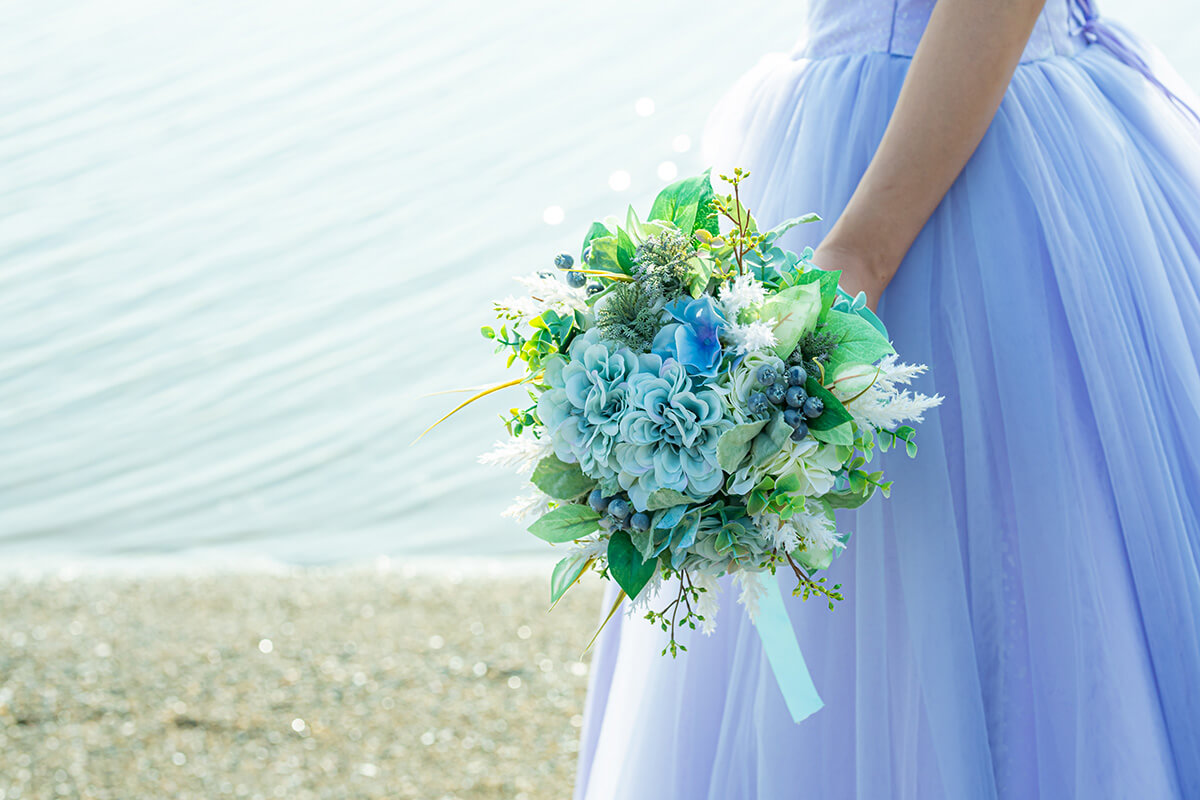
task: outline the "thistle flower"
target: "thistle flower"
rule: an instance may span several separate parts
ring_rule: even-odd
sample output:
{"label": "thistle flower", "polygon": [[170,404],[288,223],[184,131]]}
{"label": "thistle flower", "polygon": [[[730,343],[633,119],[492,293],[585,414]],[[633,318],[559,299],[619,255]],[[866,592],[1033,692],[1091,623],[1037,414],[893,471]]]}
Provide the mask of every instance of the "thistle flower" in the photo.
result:
{"label": "thistle flower", "polygon": [[773,349],[777,343],[777,338],[771,326],[761,321],[757,321],[748,324],[732,326],[725,331],[724,335],[726,339],[734,348],[737,355],[745,355],[756,351]]}
{"label": "thistle flower", "polygon": [[719,298],[722,309],[729,320],[736,320],[740,311],[760,305],[766,300],[766,290],[762,283],[751,274],[747,273],[736,276],[730,283],[723,286],[720,290]]}

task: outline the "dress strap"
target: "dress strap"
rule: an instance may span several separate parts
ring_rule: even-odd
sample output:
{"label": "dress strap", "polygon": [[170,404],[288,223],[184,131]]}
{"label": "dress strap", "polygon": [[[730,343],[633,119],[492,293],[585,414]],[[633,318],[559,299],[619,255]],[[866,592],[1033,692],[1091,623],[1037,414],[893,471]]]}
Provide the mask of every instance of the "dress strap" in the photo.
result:
{"label": "dress strap", "polygon": [[1088,42],[1098,44],[1104,47],[1119,60],[1137,71],[1160,90],[1195,121],[1200,124],[1200,115],[1185,101],[1158,79],[1151,68],[1136,50],[1126,41],[1115,27],[1107,23],[1100,15],[1093,0],[1074,0],[1073,19],[1079,27],[1078,32],[1082,34]]}

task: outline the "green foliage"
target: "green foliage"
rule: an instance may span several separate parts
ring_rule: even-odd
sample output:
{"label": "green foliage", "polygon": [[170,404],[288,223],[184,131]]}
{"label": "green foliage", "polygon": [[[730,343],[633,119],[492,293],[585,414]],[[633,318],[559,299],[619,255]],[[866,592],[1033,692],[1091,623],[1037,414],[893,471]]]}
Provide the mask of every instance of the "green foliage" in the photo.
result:
{"label": "green foliage", "polygon": [[[810,376],[806,385],[806,391],[809,396],[821,399],[824,405],[824,410],[822,414],[808,422],[810,431],[829,431],[839,426],[852,421],[853,417],[842,404],[835,395]],[[849,442],[833,442],[837,444],[847,444],[853,441],[853,436]]]}
{"label": "green foliage", "polygon": [[871,364],[886,356],[895,352],[887,338],[877,330],[864,318],[856,314],[832,310],[828,315],[820,331],[836,340],[836,345],[829,353],[825,363],[827,369],[834,369],[845,364]]}
{"label": "green foliage", "polygon": [[778,453],[782,448],[794,430],[785,422],[782,412],[776,411],[772,415],[768,423],[760,434],[753,441],[751,452],[753,465],[760,466]]}
{"label": "green foliage", "polygon": [[794,350],[804,335],[814,329],[820,314],[822,301],[819,283],[809,283],[788,288],[769,297],[761,308],[760,315],[762,319],[774,318],[776,322],[774,330],[778,343],[775,348],[775,354],[781,358],[787,358]]}
{"label": "green foliage", "polygon": [[658,489],[650,494],[647,500],[647,510],[654,511],[673,508],[678,506],[695,502],[694,499],[672,489]]}
{"label": "green foliage", "polygon": [[678,231],[669,229],[648,238],[639,245],[633,255],[631,272],[642,286],[648,297],[671,300],[688,291],[688,278],[695,249],[688,238]]}
{"label": "green foliage", "polygon": [[721,434],[717,443],[717,457],[718,463],[722,470],[727,473],[735,472],[750,452],[753,440],[767,424],[768,420],[764,419],[756,421],[738,424]]}
{"label": "green foliage", "polygon": [[837,337],[829,332],[825,331],[821,326],[805,335],[787,359],[789,365],[802,365],[809,369],[809,365],[814,362],[825,363],[837,345]]}
{"label": "green foliage", "polygon": [[599,527],[600,515],[588,506],[579,504],[566,504],[558,507],[546,513],[529,527],[529,531],[539,538],[551,543],[561,543],[576,540],[596,531]]}
{"label": "green foliage", "polygon": [[641,282],[614,284],[608,300],[596,310],[596,326],[604,338],[638,352],[648,351],[655,336],[662,327],[662,313],[658,298],[653,296]]}
{"label": "green foliage", "polygon": [[650,220],[665,220],[671,222],[682,231],[685,236],[690,236],[698,229],[705,230],[715,236],[719,232],[715,210],[712,206],[713,190],[710,179],[710,171],[706,171],[701,175],[682,179],[669,185],[660,192],[653,203],[648,218]]}
{"label": "green foliage", "polygon": [[646,560],[634,545],[628,533],[623,531],[617,531],[610,536],[607,554],[609,573],[618,584],[626,593],[630,599],[636,598],[653,575],[657,567],[657,558]]}
{"label": "green foliage", "polygon": [[553,455],[548,455],[539,462],[532,473],[531,482],[550,497],[561,500],[571,500],[591,490],[595,485],[595,481],[584,475],[578,464],[567,464]]}
{"label": "green foliage", "polygon": [[878,432],[880,451],[885,452],[899,441],[904,441],[906,452],[909,457],[915,457],[917,453],[917,445],[915,441],[915,429],[908,425],[899,427],[894,431],[883,429]]}
{"label": "green foliage", "polygon": [[550,584],[551,594],[550,603],[555,604],[563,595],[580,577],[594,559],[581,553],[577,553],[560,560],[553,569]]}

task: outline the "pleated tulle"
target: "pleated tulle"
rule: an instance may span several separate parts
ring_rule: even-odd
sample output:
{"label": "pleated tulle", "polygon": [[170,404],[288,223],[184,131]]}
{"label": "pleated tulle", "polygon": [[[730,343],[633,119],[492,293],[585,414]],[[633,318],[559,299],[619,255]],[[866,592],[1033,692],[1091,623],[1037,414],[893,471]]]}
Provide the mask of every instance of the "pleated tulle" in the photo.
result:
{"label": "pleated tulle", "polygon": [[[984,141],[916,241],[880,306],[902,358],[932,365],[917,387],[947,398],[919,429],[919,458],[889,453],[882,460],[896,482],[891,501],[875,500],[840,521],[857,534],[830,572],[848,596],[834,613],[814,602],[787,601],[797,633],[826,708],[798,726],[790,720],[753,628],[726,585],[716,634],[687,636],[688,653],[676,660],[659,656],[663,635],[638,618],[615,619],[599,642],[586,714],[577,799],[724,800],[934,798],[1200,798],[1200,167],[1200,139],[1195,124],[1141,76],[1095,45],[1078,54],[1023,63]],[[792,249],[816,243],[841,212],[881,137],[910,60],[873,53],[807,62],[772,56],[744,79],[714,114],[711,130],[719,164],[748,167],[752,208],[767,222],[814,210],[828,221],[789,233]]]}

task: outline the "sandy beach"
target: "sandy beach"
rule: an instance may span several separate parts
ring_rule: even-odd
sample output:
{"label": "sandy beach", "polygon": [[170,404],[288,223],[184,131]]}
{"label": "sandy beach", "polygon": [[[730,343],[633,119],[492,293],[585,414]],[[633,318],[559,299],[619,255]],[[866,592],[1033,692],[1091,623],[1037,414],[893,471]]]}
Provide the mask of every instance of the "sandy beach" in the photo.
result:
{"label": "sandy beach", "polygon": [[551,614],[547,614],[548,572],[527,570],[517,577],[481,572],[442,576],[388,566],[209,573],[0,575],[0,800],[44,798],[377,798],[558,800],[570,796],[589,665],[580,652],[599,620],[600,581],[577,586]]}

